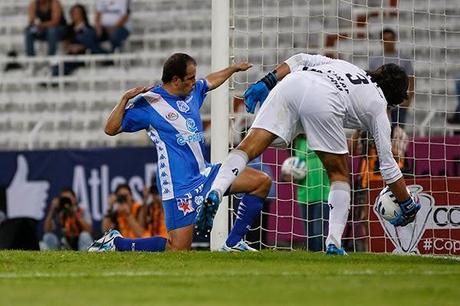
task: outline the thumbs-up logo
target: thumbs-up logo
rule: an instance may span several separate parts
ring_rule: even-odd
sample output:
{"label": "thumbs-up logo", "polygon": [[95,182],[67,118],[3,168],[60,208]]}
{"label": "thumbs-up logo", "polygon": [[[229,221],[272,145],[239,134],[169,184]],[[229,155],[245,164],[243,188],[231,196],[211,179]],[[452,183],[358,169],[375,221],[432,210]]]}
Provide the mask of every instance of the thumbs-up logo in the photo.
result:
{"label": "thumbs-up logo", "polygon": [[7,218],[27,217],[39,220],[44,217],[44,209],[46,205],[46,200],[48,196],[49,183],[46,181],[28,181],[28,175],[29,169],[26,158],[22,155],[18,155],[17,160],[17,168],[13,178],[6,192],[7,198]]}

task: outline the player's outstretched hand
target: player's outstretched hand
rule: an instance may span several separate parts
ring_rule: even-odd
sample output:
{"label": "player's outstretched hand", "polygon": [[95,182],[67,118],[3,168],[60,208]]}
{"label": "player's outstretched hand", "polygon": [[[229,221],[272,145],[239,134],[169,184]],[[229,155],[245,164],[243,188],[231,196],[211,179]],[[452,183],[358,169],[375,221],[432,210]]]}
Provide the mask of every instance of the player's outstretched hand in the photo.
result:
{"label": "player's outstretched hand", "polygon": [[153,85],[149,86],[140,86],[130,89],[124,93],[123,97],[128,100],[142,93],[144,93],[148,91],[154,87]]}
{"label": "player's outstretched hand", "polygon": [[237,71],[245,71],[252,67],[253,65],[247,62],[242,62],[240,63],[236,63],[232,65],[236,70]]}
{"label": "player's outstretched hand", "polygon": [[257,83],[253,84],[245,91],[244,96],[244,100],[246,107],[246,111],[253,114],[258,103],[262,104],[267,97],[269,93],[269,90],[266,85],[263,81],[258,81]]}

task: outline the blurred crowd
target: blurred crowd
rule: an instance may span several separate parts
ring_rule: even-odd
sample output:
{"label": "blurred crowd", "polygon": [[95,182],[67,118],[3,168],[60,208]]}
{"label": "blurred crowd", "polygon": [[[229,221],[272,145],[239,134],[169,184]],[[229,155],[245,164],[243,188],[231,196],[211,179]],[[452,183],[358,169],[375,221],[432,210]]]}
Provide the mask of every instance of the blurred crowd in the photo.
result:
{"label": "blurred crowd", "polygon": [[59,195],[51,201],[43,226],[44,235],[39,248],[45,250],[55,250],[62,249],[86,251],[95,238],[99,237],[101,233],[113,228],[121,232],[124,237],[131,238],[137,238],[155,236],[167,237],[161,200],[155,182],[150,185],[144,189],[142,202],[136,202],[133,197],[133,193],[129,184],[119,184],[116,188],[114,193],[109,196],[107,209],[104,215],[100,228],[94,228],[92,222],[90,213],[80,205],[73,190],[69,188],[62,189]]}
{"label": "blurred crowd", "polygon": [[65,187],[48,203],[46,215],[42,223],[32,218],[13,218],[5,220],[0,220],[0,249],[51,250],[75,250],[86,251],[95,239],[99,238],[103,232],[112,229],[120,231],[125,238],[137,238],[155,236],[167,237],[167,233],[164,218],[163,208],[154,177],[150,185],[144,188],[142,200],[138,202],[134,200],[133,192],[130,186],[124,183],[117,186],[113,194],[110,194],[107,200],[108,205],[101,222],[93,222],[90,212],[85,208],[89,207],[80,202],[73,188]]}
{"label": "blurred crowd", "polygon": [[[25,44],[26,56],[36,56],[36,41],[42,41],[47,44],[47,56],[52,56],[58,53],[69,55],[96,54],[108,54],[120,51],[125,40],[129,37],[131,29],[130,14],[130,0],[95,0],[95,20],[88,20],[88,8],[81,4],[74,4],[69,11],[67,17],[60,0],[32,0],[29,5],[28,14],[28,23],[25,29]],[[62,66],[55,63],[50,69],[53,76],[70,74],[84,63],[76,61],[66,61]],[[22,67],[12,59],[11,63],[5,67],[6,71]],[[9,57],[14,57],[18,54],[13,50],[9,53]],[[111,65],[111,61],[105,61],[102,65]]]}

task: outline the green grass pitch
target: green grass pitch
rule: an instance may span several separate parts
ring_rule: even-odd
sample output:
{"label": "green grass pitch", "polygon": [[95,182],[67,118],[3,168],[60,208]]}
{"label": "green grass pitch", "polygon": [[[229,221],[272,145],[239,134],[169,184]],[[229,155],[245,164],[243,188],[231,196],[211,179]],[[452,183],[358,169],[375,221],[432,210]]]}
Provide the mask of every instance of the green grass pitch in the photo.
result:
{"label": "green grass pitch", "polygon": [[36,252],[2,251],[0,255],[0,306],[21,305],[71,306],[76,305],[238,305],[322,305],[326,306],[363,305],[369,306],[388,305],[441,306],[460,305],[460,261],[455,258],[442,258],[364,254],[352,254],[346,257],[328,257],[323,254],[299,251],[287,252],[265,251],[258,253],[181,252],[173,253],[126,253]]}

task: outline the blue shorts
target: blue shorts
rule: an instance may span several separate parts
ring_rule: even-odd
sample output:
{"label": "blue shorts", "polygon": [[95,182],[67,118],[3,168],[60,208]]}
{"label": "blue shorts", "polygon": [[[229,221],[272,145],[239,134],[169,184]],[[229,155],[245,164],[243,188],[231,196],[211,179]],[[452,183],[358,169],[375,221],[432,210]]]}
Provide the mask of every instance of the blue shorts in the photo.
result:
{"label": "blue shorts", "polygon": [[207,193],[208,193],[221,165],[215,163],[206,179],[201,185],[194,189],[183,195],[177,196],[174,199],[163,201],[163,205],[166,227],[168,231],[188,226],[195,223],[197,212],[197,207],[202,204]]}

